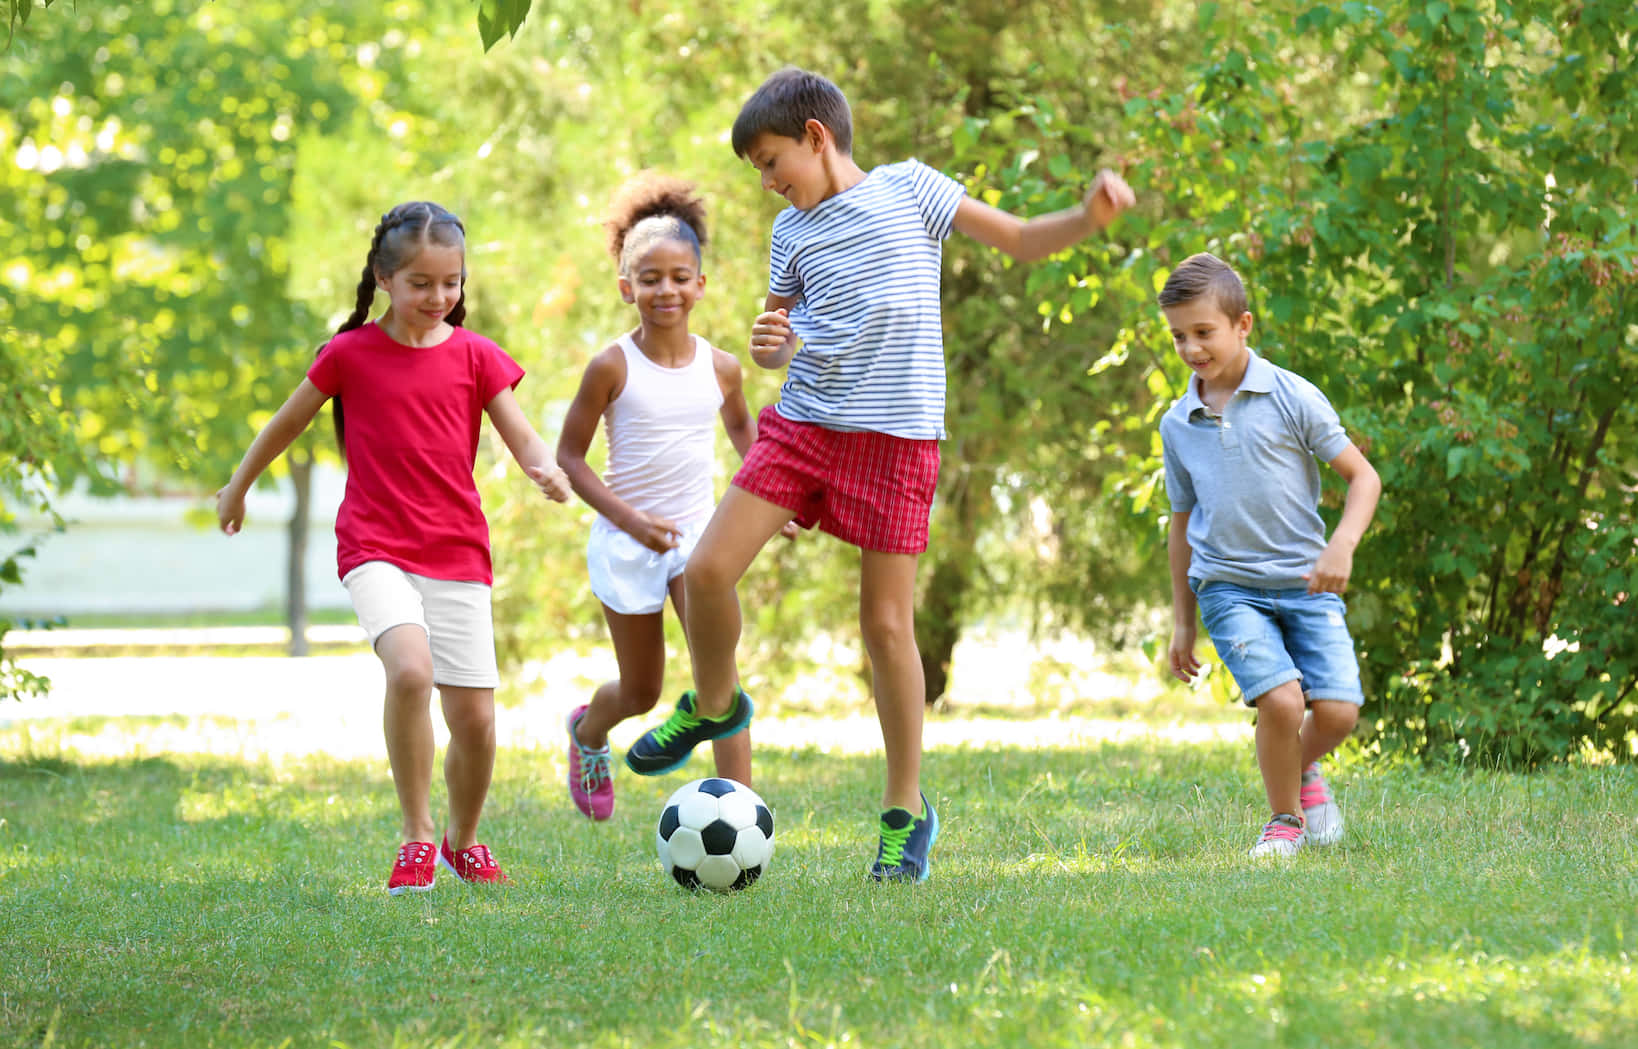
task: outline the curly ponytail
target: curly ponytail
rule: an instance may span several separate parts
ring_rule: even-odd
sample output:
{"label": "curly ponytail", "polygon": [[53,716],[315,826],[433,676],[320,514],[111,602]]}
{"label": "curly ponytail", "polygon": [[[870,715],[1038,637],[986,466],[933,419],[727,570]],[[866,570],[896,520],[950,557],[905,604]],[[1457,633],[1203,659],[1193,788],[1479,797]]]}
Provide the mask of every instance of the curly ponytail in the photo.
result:
{"label": "curly ponytail", "polygon": [[707,238],[705,204],[693,185],[677,177],[653,171],[644,171],[622,186],[613,199],[605,225],[610,254],[616,260],[620,276],[628,276],[631,262],[658,241],[679,240],[692,246],[698,264]]}

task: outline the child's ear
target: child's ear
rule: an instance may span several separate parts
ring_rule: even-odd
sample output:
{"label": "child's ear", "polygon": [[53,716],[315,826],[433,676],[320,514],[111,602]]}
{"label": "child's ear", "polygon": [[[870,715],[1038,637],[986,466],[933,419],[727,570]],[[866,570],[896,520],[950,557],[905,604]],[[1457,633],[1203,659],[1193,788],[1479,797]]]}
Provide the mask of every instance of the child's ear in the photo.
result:
{"label": "child's ear", "polygon": [[816,152],[822,150],[826,142],[830,137],[830,132],[827,126],[817,119],[810,118],[804,123],[805,143]]}
{"label": "child's ear", "polygon": [[635,300],[634,294],[631,283],[627,278],[622,276],[618,280],[618,285],[623,301],[628,304],[634,304]]}
{"label": "child's ear", "polygon": [[1249,336],[1253,326],[1253,314],[1247,310],[1241,316],[1236,323],[1236,327],[1241,338]]}

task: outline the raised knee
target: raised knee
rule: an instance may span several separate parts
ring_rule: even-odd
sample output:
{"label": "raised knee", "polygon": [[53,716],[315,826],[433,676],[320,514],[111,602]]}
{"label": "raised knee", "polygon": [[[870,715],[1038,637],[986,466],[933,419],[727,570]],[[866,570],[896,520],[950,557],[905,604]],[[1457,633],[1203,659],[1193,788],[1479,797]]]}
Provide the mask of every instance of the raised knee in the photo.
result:
{"label": "raised knee", "polygon": [[703,591],[718,590],[724,587],[732,589],[738,580],[733,579],[725,566],[696,549],[689,559],[684,571],[685,590]]}
{"label": "raised knee", "polygon": [[1356,727],[1361,709],[1356,704],[1339,701],[1316,701],[1313,706],[1313,715],[1323,728],[1334,735],[1348,735]]}
{"label": "raised knee", "polygon": [[620,700],[622,708],[634,714],[646,713],[657,705],[662,693],[662,683],[658,682],[633,683],[622,681],[620,685]]}

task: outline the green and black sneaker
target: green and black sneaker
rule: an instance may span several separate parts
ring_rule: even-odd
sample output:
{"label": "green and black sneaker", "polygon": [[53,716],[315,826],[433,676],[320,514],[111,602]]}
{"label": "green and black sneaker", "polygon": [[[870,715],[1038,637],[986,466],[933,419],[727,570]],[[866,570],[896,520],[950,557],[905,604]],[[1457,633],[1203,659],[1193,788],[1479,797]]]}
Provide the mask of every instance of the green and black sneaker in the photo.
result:
{"label": "green and black sneaker", "polygon": [[939,827],[937,815],[923,792],[921,798],[924,815],[916,816],[901,807],[885,810],[880,819],[880,839],[878,855],[869,872],[871,879],[880,882],[923,882],[930,877],[930,851],[937,838]]}
{"label": "green and black sneaker", "polygon": [[734,708],[720,719],[701,716],[696,712],[694,689],[684,692],[672,713],[663,724],[645,733],[627,752],[625,762],[631,770],[639,775],[654,776],[670,772],[686,763],[694,748],[701,743],[731,736],[745,729],[752,717],[753,707],[751,697],[742,689],[736,688]]}

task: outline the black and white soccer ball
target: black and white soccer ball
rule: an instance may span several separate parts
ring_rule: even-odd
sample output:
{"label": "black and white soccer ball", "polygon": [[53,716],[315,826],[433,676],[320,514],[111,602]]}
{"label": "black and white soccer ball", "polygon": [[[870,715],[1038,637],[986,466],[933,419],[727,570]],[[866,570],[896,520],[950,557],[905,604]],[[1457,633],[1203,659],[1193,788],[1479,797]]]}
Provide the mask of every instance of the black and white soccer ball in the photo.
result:
{"label": "black and white soccer ball", "polygon": [[657,829],[656,846],[663,869],[684,888],[729,892],[746,887],[762,875],[772,857],[774,846],[773,814],[761,797],[748,787],[730,778],[709,778],[692,781],[676,790],[664,805]]}

